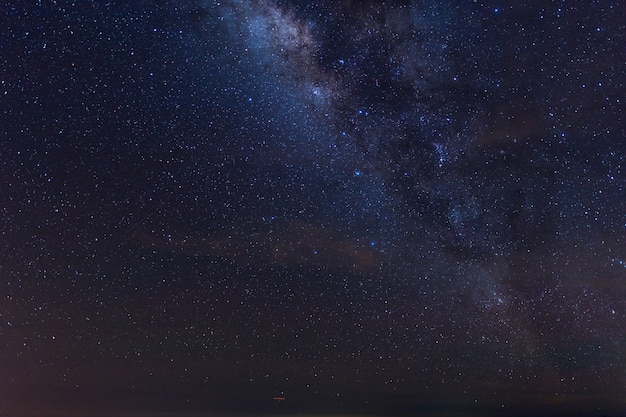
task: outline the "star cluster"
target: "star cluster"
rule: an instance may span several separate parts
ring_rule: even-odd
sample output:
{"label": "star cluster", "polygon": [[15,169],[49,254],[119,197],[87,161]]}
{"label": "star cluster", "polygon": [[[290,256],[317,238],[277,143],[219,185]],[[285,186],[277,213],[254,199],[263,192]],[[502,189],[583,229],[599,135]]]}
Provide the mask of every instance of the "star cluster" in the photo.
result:
{"label": "star cluster", "polygon": [[417,0],[366,1],[222,0],[76,2],[43,0],[7,2],[0,11],[0,416],[89,414],[131,415],[159,412],[180,415],[307,413],[394,415],[619,415],[626,412],[626,301],[626,205],[624,93],[626,55],[623,4],[613,1],[438,2]]}

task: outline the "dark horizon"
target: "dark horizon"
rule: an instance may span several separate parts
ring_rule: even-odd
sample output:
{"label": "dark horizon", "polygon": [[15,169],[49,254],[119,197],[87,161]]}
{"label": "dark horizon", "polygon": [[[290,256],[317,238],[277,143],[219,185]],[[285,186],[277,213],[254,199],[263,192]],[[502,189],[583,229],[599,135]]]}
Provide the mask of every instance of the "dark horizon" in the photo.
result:
{"label": "dark horizon", "polygon": [[[90,404],[82,397],[71,396],[59,398],[64,404],[48,403],[42,400],[37,407],[28,406],[14,409],[3,409],[0,413],[2,417],[56,416],[75,417],[223,417],[263,416],[342,417],[408,417],[412,416],[431,417],[449,416],[486,417],[492,416],[517,417],[532,415],[548,417],[553,416],[570,417],[623,417],[620,409],[615,409],[611,412],[597,412],[598,409],[609,409],[602,405],[603,398],[571,398],[553,399],[545,398],[539,401],[535,398],[532,404],[526,404],[522,398],[503,405],[489,404],[478,405],[472,401],[447,401],[442,397],[436,400],[408,401],[400,396],[388,396],[387,398],[363,402],[363,396],[336,401],[330,397],[325,405],[295,396],[280,403],[269,399],[251,398],[244,396],[235,396],[228,398],[183,401],[179,399],[167,401],[162,400],[164,392],[143,392],[144,398],[129,397],[129,391],[115,393],[108,404],[102,405],[103,395],[88,397],[101,399]],[[33,395],[29,399],[38,399],[38,395]],[[298,404],[290,404],[294,399]],[[74,393],[85,394],[79,390]],[[186,395],[178,393],[182,398]]]}
{"label": "dark horizon", "polygon": [[117,387],[92,385],[84,387],[51,387],[45,384],[30,386],[16,386],[11,389],[3,389],[1,417],[24,417],[32,415],[58,416],[123,417],[155,416],[174,417],[301,416],[346,416],[397,417],[420,416],[428,417],[449,416],[526,416],[619,417],[623,415],[620,407],[605,407],[612,398],[610,394],[583,396],[574,394],[570,395],[528,394],[524,397],[514,393],[500,393],[501,403],[471,399],[469,395],[452,397],[447,396],[446,387],[438,386],[438,392],[424,398],[406,389],[412,384],[404,384],[404,392],[390,388],[382,389],[371,386],[347,387],[337,383],[323,390],[316,390],[312,393],[308,386],[283,386],[284,390],[277,390],[270,384],[204,384],[201,388],[196,384],[176,384],[173,389],[167,391],[160,387],[135,386]]}

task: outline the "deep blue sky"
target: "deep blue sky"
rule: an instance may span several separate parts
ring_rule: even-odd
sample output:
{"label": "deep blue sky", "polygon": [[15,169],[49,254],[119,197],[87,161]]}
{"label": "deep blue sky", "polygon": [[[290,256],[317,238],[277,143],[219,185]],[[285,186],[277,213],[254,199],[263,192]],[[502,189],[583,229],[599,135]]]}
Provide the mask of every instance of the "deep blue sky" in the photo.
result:
{"label": "deep blue sky", "polygon": [[622,415],[626,413],[626,256],[625,133],[626,31],[622,1],[326,1],[263,0],[91,2],[41,0],[3,2],[0,14],[0,416],[48,414],[235,413],[368,413],[378,415]]}

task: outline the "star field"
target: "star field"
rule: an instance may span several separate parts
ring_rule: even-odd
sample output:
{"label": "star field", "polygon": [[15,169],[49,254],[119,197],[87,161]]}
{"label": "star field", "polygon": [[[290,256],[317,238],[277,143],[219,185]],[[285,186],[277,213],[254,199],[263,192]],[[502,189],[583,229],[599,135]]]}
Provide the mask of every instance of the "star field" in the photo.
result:
{"label": "star field", "polygon": [[625,26],[621,1],[424,1],[174,0],[90,2],[40,0],[0,4],[0,374],[0,416],[63,415],[363,415],[384,416],[503,415],[616,416],[626,414],[626,217]]}

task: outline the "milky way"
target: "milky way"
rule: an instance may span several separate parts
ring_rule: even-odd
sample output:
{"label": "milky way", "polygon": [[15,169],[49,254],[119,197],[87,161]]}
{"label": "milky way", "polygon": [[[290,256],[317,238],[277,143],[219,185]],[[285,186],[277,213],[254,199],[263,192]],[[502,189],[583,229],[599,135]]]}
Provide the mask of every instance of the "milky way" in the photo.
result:
{"label": "milky way", "polygon": [[499,2],[226,0],[222,1],[145,1],[131,2],[12,2],[0,7],[0,231],[0,416],[81,413],[98,415],[144,413],[356,413],[378,415],[618,415],[626,413],[625,339],[626,217],[624,162],[626,136],[623,110],[626,56],[622,4],[606,0]]}

